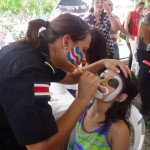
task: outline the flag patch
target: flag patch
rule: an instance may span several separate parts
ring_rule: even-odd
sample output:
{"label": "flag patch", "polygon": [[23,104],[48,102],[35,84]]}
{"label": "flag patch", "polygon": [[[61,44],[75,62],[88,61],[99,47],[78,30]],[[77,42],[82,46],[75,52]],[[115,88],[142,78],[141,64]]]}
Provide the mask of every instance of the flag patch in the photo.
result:
{"label": "flag patch", "polygon": [[49,96],[50,98],[49,85],[50,84],[34,84],[34,95],[37,96],[43,97],[44,95],[44,97],[47,96],[45,97]]}

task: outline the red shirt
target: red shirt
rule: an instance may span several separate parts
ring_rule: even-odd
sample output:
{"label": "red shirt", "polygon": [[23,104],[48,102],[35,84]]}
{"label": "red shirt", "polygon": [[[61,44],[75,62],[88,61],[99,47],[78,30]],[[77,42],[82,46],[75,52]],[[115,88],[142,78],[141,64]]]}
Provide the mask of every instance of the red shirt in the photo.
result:
{"label": "red shirt", "polygon": [[139,14],[135,11],[134,11],[132,12],[131,13],[131,18],[132,30],[131,29],[132,33],[131,34],[135,36],[137,36],[138,31],[138,27],[136,22],[138,17],[141,15]]}

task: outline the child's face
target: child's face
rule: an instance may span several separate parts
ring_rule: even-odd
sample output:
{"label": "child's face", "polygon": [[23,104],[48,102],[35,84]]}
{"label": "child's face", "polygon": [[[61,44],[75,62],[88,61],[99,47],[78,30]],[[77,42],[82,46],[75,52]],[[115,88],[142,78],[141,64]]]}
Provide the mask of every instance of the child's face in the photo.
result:
{"label": "child's face", "polygon": [[110,70],[106,69],[108,70],[106,70],[102,73],[101,74],[99,77],[100,77],[99,82],[99,88],[95,96],[98,99],[102,100],[106,102],[109,102],[115,99],[120,93],[122,89],[123,85],[122,81],[119,75],[120,74],[115,73],[114,71]]}

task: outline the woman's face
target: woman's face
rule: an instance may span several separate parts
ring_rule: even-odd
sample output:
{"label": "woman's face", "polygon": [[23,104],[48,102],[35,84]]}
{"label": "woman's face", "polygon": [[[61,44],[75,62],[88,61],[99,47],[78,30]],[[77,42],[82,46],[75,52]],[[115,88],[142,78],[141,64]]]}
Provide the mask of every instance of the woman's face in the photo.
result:
{"label": "woman's face", "polygon": [[140,14],[144,8],[144,5],[140,5],[136,8],[136,12]]}
{"label": "woman's face", "polygon": [[114,71],[110,70],[106,69],[108,70],[106,70],[102,73],[100,74],[99,79],[99,88],[97,93],[95,97],[98,99],[102,100],[106,102],[110,102],[114,100],[120,93],[122,89],[123,85],[122,81],[119,75],[120,74],[115,73]]}
{"label": "woman's face", "polygon": [[90,34],[88,35],[82,40],[75,42],[74,42],[71,40],[69,40],[67,50],[65,50],[65,61],[64,61],[60,64],[64,66],[61,67],[66,71],[68,72],[72,72],[76,69],[75,68],[71,66],[68,62],[68,58],[67,55],[70,51],[72,49],[78,47],[80,52],[82,53],[82,59],[77,62],[74,63],[75,66],[77,66],[83,63],[84,64],[86,63],[86,59],[85,55],[86,57],[86,52],[90,45],[91,41],[91,36]]}
{"label": "woman's face", "polygon": [[103,9],[103,6],[104,0],[94,0],[93,6],[94,10],[94,12],[101,13]]}

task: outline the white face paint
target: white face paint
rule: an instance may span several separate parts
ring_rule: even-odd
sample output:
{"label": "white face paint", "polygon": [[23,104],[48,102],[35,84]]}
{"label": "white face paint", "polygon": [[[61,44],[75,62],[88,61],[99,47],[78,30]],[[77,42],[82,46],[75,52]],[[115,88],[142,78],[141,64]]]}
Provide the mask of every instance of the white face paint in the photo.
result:
{"label": "white face paint", "polygon": [[105,88],[105,93],[103,93],[97,90],[95,96],[95,98],[100,99],[102,99],[105,94],[106,96],[109,92],[108,88],[107,88],[103,86],[99,86],[102,87],[104,90]]}
{"label": "white face paint", "polygon": [[[121,81],[120,77],[116,76],[113,77],[118,80],[119,83],[117,89],[109,95],[108,96],[103,99],[104,95],[105,97],[108,93],[109,94],[109,89],[106,87],[100,85],[101,88],[105,89],[105,93],[103,93],[97,90],[95,96],[95,98],[100,99],[102,99],[106,102],[110,102],[111,101],[121,92],[123,86],[122,79]],[[105,73],[108,73],[108,71],[105,71]],[[100,77],[104,74],[102,73]]]}

